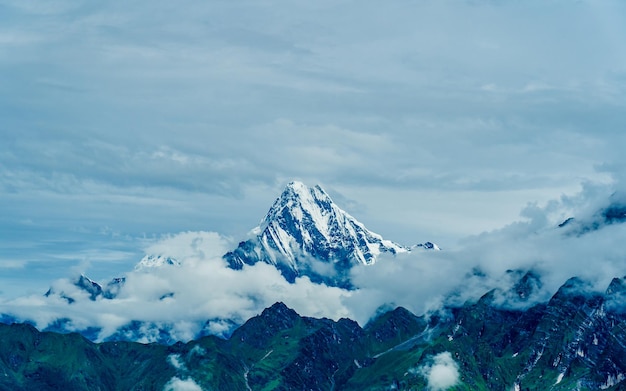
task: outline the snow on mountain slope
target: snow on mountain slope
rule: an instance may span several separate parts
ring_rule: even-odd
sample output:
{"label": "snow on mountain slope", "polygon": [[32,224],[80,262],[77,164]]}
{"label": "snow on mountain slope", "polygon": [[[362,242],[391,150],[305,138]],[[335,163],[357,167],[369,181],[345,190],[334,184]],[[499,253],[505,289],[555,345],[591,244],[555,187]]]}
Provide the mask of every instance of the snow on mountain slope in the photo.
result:
{"label": "snow on mountain slope", "polygon": [[[310,188],[300,182],[290,182],[257,227],[251,231],[253,236],[250,240],[240,243],[238,248],[228,253],[224,257],[232,268],[240,269],[245,264],[252,264],[261,261],[276,265],[290,282],[298,276],[306,275],[315,281],[320,281],[340,286],[345,285],[349,269],[355,265],[369,265],[375,263],[381,254],[408,253],[411,249],[385,239],[380,235],[368,230],[365,226],[335,204],[326,192],[318,185]],[[439,249],[436,245],[429,242],[418,247],[429,249]]]}
{"label": "snow on mountain slope", "polygon": [[409,251],[404,247],[384,239],[379,235],[368,230],[361,223],[337,206],[320,186],[309,188],[300,182],[291,182],[276,201],[258,227],[254,229],[264,247],[274,259],[277,252],[286,258],[293,267],[297,267],[296,258],[302,253],[329,260],[347,257],[353,262],[359,264],[372,264],[379,254],[386,252],[395,253]]}
{"label": "snow on mountain slope", "polygon": [[161,255],[145,255],[141,260],[135,267],[135,270],[141,270],[161,267],[166,265],[173,266],[181,266],[180,262],[173,258]]}

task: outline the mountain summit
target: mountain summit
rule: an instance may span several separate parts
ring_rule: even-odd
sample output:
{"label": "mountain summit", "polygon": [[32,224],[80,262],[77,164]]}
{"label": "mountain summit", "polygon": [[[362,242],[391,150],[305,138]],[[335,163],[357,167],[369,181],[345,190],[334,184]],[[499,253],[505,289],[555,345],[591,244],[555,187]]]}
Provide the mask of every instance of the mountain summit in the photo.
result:
{"label": "mountain summit", "polygon": [[295,181],[289,183],[257,227],[252,230],[252,238],[239,244],[238,248],[226,254],[224,258],[232,268],[239,269],[245,264],[254,264],[260,261],[275,265],[289,281],[293,282],[297,276],[308,275],[313,281],[338,286],[349,286],[348,278],[349,270],[352,266],[374,264],[381,253],[396,254],[410,251],[410,249],[388,240],[383,239],[381,235],[369,231],[365,226],[335,204],[327,193],[318,185],[310,188],[300,182]]}

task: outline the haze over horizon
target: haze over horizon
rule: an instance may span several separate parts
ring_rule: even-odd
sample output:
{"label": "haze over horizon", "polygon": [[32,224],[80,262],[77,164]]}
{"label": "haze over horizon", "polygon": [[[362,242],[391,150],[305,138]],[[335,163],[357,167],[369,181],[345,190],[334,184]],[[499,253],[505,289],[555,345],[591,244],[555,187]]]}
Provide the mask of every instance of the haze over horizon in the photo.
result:
{"label": "haze over horizon", "polygon": [[75,0],[36,1],[0,0],[0,116],[0,233],[0,296],[43,293],[53,280],[81,271],[96,279],[107,279],[131,269],[151,247],[183,231],[213,231],[237,241],[256,225],[290,179],[323,186],[337,204],[374,231],[405,246],[430,240],[454,251],[467,236],[500,229],[515,221],[550,215],[550,225],[620,189],[625,170],[626,81],[626,5],[618,1],[533,1],[395,2],[384,5],[351,1],[290,2],[278,5],[274,2],[137,1],[132,4]]}

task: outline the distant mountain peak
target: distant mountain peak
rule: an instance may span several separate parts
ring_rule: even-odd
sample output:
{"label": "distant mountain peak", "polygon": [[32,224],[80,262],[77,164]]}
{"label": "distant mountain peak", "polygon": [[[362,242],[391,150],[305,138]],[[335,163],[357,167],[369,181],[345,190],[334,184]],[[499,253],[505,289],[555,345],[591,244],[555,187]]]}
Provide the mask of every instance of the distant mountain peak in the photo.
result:
{"label": "distant mountain peak", "polygon": [[[349,269],[355,265],[369,265],[375,263],[381,254],[393,254],[409,252],[409,248],[385,239],[380,235],[369,230],[361,223],[334,203],[330,196],[318,185],[310,187],[298,181],[291,181],[285,188],[273,204],[258,226],[251,231],[252,238],[239,244],[238,248],[228,253],[224,257],[231,267],[238,269],[245,264],[253,264],[260,261],[275,265],[289,281],[294,281],[297,276],[308,275],[314,282],[322,282],[340,286],[347,285]],[[419,246],[428,249],[439,249],[435,244],[429,243]]]}
{"label": "distant mountain peak", "polygon": [[279,317],[291,319],[295,318],[299,316],[296,311],[292,309],[282,302],[277,302],[269,307],[265,308],[260,316],[270,318],[274,318]]}
{"label": "distant mountain peak", "polygon": [[180,262],[174,258],[162,255],[145,255],[136,265],[134,270],[141,270],[148,269],[157,268],[165,266],[181,266]]}
{"label": "distant mountain peak", "polygon": [[274,203],[259,226],[254,229],[265,246],[286,258],[292,266],[297,266],[296,258],[300,255],[310,255],[319,259],[338,261],[345,258],[356,264],[372,264],[381,252],[397,253],[408,251],[405,247],[384,239],[379,235],[368,230],[365,226],[335,204],[327,193],[318,185],[310,188],[300,182],[295,181],[289,183],[281,195]]}
{"label": "distant mountain peak", "polygon": [[615,193],[608,199],[606,204],[595,211],[592,215],[581,218],[575,217],[569,217],[557,226],[565,229],[566,234],[579,236],[591,232],[599,230],[612,225],[622,224],[626,222],[626,200],[621,194]]}
{"label": "distant mountain peak", "polygon": [[284,190],[274,203],[255,231],[260,233],[269,225],[283,216],[285,212],[292,213],[294,218],[301,220],[305,217],[298,212],[302,212],[310,217],[319,228],[326,230],[328,223],[327,219],[330,213],[332,213],[334,204],[330,197],[319,185],[309,188],[301,182],[293,181],[288,184]]}
{"label": "distant mountain peak", "polygon": [[[70,281],[72,285],[80,290],[89,294],[89,299],[93,301],[97,300],[99,297],[109,299],[116,297],[120,290],[124,285],[126,280],[124,277],[111,279],[105,287],[81,273],[80,276]],[[57,295],[71,304],[75,302],[76,298],[71,296],[71,294],[51,286],[44,295],[46,297]]]}
{"label": "distant mountain peak", "polygon": [[611,282],[605,293],[607,295],[621,295],[625,293],[626,293],[626,281],[623,280],[625,279],[619,278],[614,278]]}

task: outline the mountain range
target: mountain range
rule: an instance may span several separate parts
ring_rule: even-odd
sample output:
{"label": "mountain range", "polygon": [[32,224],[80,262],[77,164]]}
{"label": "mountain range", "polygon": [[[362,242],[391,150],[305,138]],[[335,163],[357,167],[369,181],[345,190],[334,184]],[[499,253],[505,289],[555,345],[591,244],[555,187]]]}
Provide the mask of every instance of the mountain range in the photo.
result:
{"label": "mountain range", "polygon": [[[286,280],[292,283],[299,277],[308,277],[312,282],[349,289],[353,288],[349,273],[353,267],[372,265],[383,255],[392,256],[413,251],[428,250],[439,251],[439,246],[429,241],[407,247],[385,239],[380,235],[369,230],[361,223],[334,203],[328,194],[318,185],[311,188],[298,181],[293,181],[288,184],[282,193],[275,201],[259,225],[250,231],[250,238],[240,242],[236,248],[224,254],[223,258],[231,269],[239,270],[248,265],[264,262],[277,268]],[[125,277],[115,278],[103,286],[82,274],[73,281],[74,286],[88,293],[91,301],[101,297],[108,299],[115,297],[125,282]],[[135,267],[136,271],[150,271],[150,269],[182,265],[180,261],[164,254],[147,254]],[[49,289],[45,296],[57,294],[69,301],[76,300],[65,293]]]}
{"label": "mountain range", "polygon": [[41,389],[90,390],[173,390],[179,389],[198,390],[417,390],[428,389],[487,390],[622,390],[626,371],[626,316],[620,304],[626,293],[626,284],[623,279],[614,279],[603,294],[588,291],[584,281],[574,278],[567,281],[549,301],[523,310],[504,309],[494,304],[495,296],[504,293],[516,295],[522,301],[537,279],[532,273],[523,275],[513,292],[488,291],[478,302],[429,316],[417,316],[401,307],[379,314],[363,327],[348,319],[333,320],[302,317],[282,303],[276,303],[234,331],[229,339],[208,336],[190,342],[171,345],[110,342],[95,344],[77,334],[59,334],[39,331],[27,324],[0,325],[0,372],[0,389],[23,390]]}
{"label": "mountain range", "polygon": [[[138,319],[123,325],[98,344],[100,329],[90,326],[77,329],[70,319],[60,317],[42,332],[11,314],[2,315],[0,327],[0,389],[14,390],[51,389],[84,390],[404,390],[617,390],[626,389],[626,277],[616,276],[601,293],[589,281],[575,276],[565,281],[548,300],[537,300],[538,293],[543,291],[545,282],[541,270],[530,268],[506,271],[507,284],[485,290],[478,300],[444,300],[442,306],[419,316],[402,307],[384,306],[364,326],[344,317],[338,320],[301,316],[279,301],[243,323],[226,315],[218,319],[205,319],[191,341],[179,342],[167,324],[155,324]],[[257,264],[267,264],[292,285],[305,278],[316,286],[329,286],[349,293],[360,290],[352,279],[354,268],[367,268],[379,262],[394,262],[395,257],[417,252],[441,250],[431,241],[407,247],[382,238],[337,206],[320,186],[310,188],[299,182],[290,182],[249,237],[221,258],[232,272],[243,272]],[[68,285],[50,288],[42,297],[75,306],[82,300],[97,303],[118,303],[129,283],[124,275],[102,285],[81,274]],[[614,200],[588,218],[569,218],[553,229],[566,237],[580,237],[626,221],[624,205]],[[135,266],[135,272],[144,275],[183,268],[185,262],[165,254],[148,254]],[[175,287],[166,287],[153,300],[164,303],[176,297]],[[216,321],[228,331],[217,337],[208,325]],[[466,280],[484,278],[483,272],[475,267]],[[134,342],[145,340],[147,332],[159,343],[145,344]],[[460,286],[450,293],[450,298],[469,287]]]}

